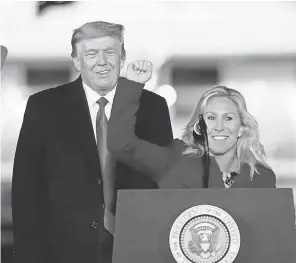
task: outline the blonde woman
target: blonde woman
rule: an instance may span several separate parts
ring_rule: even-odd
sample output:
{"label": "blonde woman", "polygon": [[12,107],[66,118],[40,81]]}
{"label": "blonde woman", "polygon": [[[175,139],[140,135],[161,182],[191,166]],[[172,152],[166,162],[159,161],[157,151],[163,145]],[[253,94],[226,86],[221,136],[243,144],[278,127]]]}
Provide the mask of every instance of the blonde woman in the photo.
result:
{"label": "blonde woman", "polygon": [[[148,175],[158,184],[159,188],[204,188],[204,174],[208,172],[207,185],[210,188],[274,188],[276,184],[276,176],[265,160],[265,154],[263,146],[259,140],[258,126],[254,117],[248,112],[243,95],[238,91],[222,86],[218,86],[206,91],[198,102],[194,113],[183,134],[183,140],[176,139],[167,147],[163,147],[138,138],[135,134],[136,115],[144,85],[133,81],[133,85],[129,85],[126,89],[119,90],[115,97],[115,103],[108,127],[108,148],[119,160]],[[194,135],[194,129],[198,134],[201,119],[205,121],[208,146],[209,162],[207,166],[202,157],[207,154],[203,140],[199,141]],[[138,68],[138,74],[149,74],[151,65],[148,61],[143,63],[134,63],[134,67]]]}

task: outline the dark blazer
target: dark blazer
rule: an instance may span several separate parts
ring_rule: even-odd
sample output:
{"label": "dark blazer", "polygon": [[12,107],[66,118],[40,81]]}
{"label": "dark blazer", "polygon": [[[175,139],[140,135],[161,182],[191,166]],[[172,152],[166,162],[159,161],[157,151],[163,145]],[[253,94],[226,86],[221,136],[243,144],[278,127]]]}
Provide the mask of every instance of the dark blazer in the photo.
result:
{"label": "dark blazer", "polygon": [[[204,172],[204,166],[202,160],[204,158],[186,156],[181,153],[185,150],[185,145],[183,141],[176,139],[167,147],[157,145],[138,138],[134,132],[134,127],[136,118],[135,114],[139,106],[139,99],[141,95],[143,85],[139,84],[134,86],[130,85],[127,89],[119,91],[114,98],[116,105],[112,110],[112,115],[109,122],[108,129],[108,146],[110,151],[120,160],[140,171],[150,174],[151,178],[157,182],[159,188],[203,188],[203,183],[202,179]],[[255,172],[253,179],[250,181],[250,168],[247,164],[243,164],[238,175],[234,177],[234,182],[231,187],[234,188],[256,188],[275,187],[276,180],[273,171],[257,164],[257,169],[260,174]],[[210,157],[209,184],[209,188],[224,188],[224,184],[220,170],[214,157]],[[116,130],[121,129],[121,136],[116,136]]]}
{"label": "dark blazer", "polygon": [[[27,105],[15,155],[12,185],[12,208],[16,263],[23,263],[79,263],[83,262],[92,263],[98,263],[98,250],[103,223],[104,206],[102,189],[100,163],[86,98],[82,85],[82,80],[79,78],[73,82],[34,94],[29,99]],[[141,97],[135,128],[137,136],[157,144],[166,145],[172,140],[172,132],[167,104],[163,98],[146,90]],[[156,184],[148,177],[118,162],[116,184],[117,189],[155,188]],[[120,77],[116,91],[123,90],[135,83]],[[121,136],[121,129],[117,129],[117,136]]]}

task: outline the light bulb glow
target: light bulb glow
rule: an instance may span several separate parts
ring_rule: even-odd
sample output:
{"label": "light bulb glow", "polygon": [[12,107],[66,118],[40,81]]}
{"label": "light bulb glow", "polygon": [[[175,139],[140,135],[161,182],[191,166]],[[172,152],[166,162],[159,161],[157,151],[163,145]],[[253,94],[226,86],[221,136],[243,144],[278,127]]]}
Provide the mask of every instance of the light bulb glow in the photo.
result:
{"label": "light bulb glow", "polygon": [[159,87],[155,92],[159,95],[166,99],[166,101],[168,105],[168,107],[172,107],[175,103],[177,99],[177,93],[175,89],[172,86],[168,85],[163,85]]}

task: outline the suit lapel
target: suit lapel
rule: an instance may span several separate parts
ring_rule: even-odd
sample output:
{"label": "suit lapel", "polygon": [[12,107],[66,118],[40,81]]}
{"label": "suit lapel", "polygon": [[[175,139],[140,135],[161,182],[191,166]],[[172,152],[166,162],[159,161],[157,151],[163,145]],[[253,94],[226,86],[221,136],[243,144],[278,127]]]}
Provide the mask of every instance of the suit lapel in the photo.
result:
{"label": "suit lapel", "polygon": [[231,187],[232,188],[249,188],[253,187],[251,185],[250,176],[249,178],[250,169],[248,165],[244,164],[242,164],[240,169],[240,173],[234,177],[234,182]]}
{"label": "suit lapel", "polygon": [[[210,157],[211,162],[210,165],[210,174],[209,187],[212,188],[225,188],[222,176],[222,174],[216,161],[214,157]],[[251,183],[249,179],[249,175],[250,169],[248,165],[242,164],[240,168],[240,173],[234,177],[234,181],[230,188],[246,188],[251,187]]]}
{"label": "suit lapel", "polygon": [[69,134],[73,139],[74,143],[76,143],[88,163],[90,168],[93,168],[92,171],[95,171],[94,175],[98,176],[100,172],[100,166],[99,157],[98,153],[92,125],[91,120],[90,114],[85,93],[82,84],[81,76],[72,84],[70,95],[67,101],[67,110],[70,110],[67,114],[69,117],[71,129],[71,134]]}
{"label": "suit lapel", "polygon": [[[180,188],[203,188],[203,183],[202,179],[204,174],[205,168],[203,164],[202,157],[194,158],[182,157],[179,160],[180,163],[176,166],[182,171],[177,171],[179,175],[180,181]],[[218,165],[214,157],[210,157],[209,176],[209,188],[224,188],[224,184],[220,170]]]}
{"label": "suit lapel", "polygon": [[[180,188],[202,188],[202,179],[204,172],[204,167],[202,163],[202,158],[192,158],[184,157],[179,159],[180,163],[177,167],[180,167],[181,171],[186,171],[185,174],[179,171],[177,171],[179,175],[180,181]],[[214,157],[210,156],[209,179],[209,188],[225,188],[223,180],[222,175],[217,162]],[[251,187],[251,183],[249,177],[250,169],[248,165],[242,165],[241,167],[240,174],[234,177],[234,182],[230,188],[246,188]]]}
{"label": "suit lapel", "polygon": [[210,159],[209,182],[209,188],[225,188],[224,185],[223,179],[222,178],[222,174],[219,167],[217,162],[215,158],[216,157],[211,156]]}
{"label": "suit lapel", "polygon": [[[225,188],[222,176],[222,174],[220,170],[217,162],[214,157],[210,157],[210,174],[209,187],[212,188]],[[240,168],[240,173],[234,177],[234,181],[230,188],[246,188],[251,187],[251,182],[249,178],[249,174],[250,170],[249,166],[245,164],[242,164]]]}

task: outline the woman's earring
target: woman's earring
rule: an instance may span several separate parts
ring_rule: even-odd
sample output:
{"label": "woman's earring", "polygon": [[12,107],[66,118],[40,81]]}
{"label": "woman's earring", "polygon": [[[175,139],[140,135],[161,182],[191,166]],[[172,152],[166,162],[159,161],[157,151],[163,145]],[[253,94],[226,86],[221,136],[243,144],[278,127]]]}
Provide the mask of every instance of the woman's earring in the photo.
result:
{"label": "woman's earring", "polygon": [[202,134],[201,131],[199,123],[199,121],[198,121],[194,124],[193,129],[193,138],[197,141],[202,141],[204,139]]}
{"label": "woman's earring", "polygon": [[199,121],[198,121],[194,124],[193,128],[194,132],[198,135],[201,135],[200,126],[199,125]]}
{"label": "woman's earring", "polygon": [[238,138],[239,138],[243,135],[245,128],[243,127],[241,127],[238,134]]}

